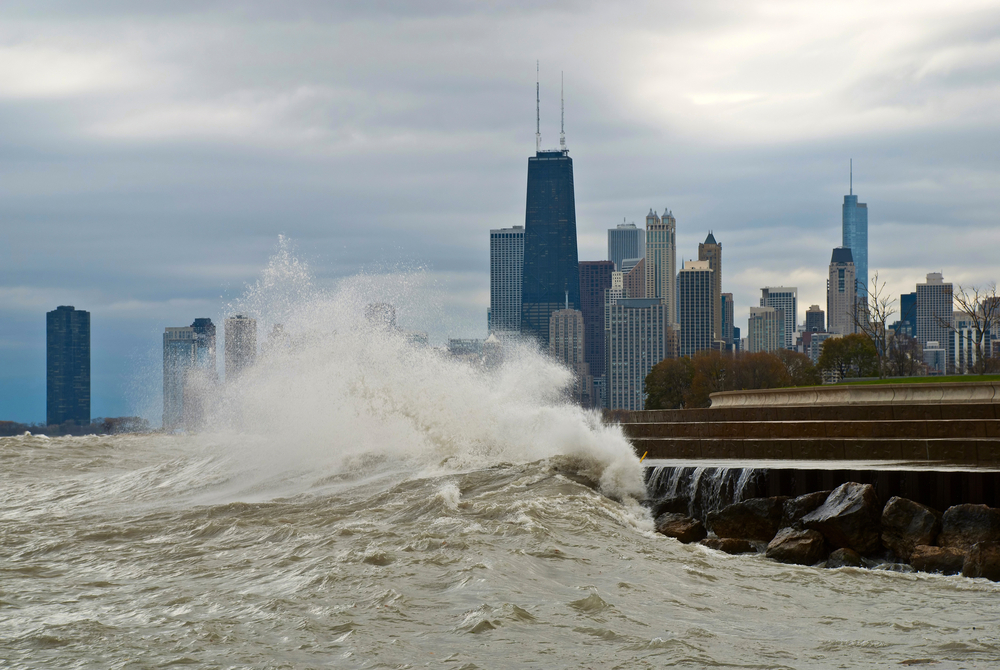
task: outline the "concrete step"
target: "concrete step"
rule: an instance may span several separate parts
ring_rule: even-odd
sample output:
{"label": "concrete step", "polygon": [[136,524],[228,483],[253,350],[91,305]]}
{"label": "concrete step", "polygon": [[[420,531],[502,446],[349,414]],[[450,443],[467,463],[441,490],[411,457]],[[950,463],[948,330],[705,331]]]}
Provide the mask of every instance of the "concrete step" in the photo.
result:
{"label": "concrete step", "polygon": [[900,420],[925,420],[1000,419],[1000,403],[943,403],[939,404],[901,404],[833,405],[705,408],[674,410],[650,410],[640,411],[609,410],[604,413],[608,422],[629,423],[654,423],[732,421],[808,421],[813,420],[830,421],[853,420],[885,421]]}

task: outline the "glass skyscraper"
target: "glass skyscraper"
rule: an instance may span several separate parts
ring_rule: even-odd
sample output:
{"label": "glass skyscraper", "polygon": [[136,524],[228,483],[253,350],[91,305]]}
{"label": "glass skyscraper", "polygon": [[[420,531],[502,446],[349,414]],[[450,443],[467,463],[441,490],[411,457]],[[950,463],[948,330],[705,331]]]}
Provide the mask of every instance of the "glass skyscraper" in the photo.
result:
{"label": "glass skyscraper", "polygon": [[47,347],[46,352],[47,384],[47,405],[46,424],[57,425],[68,421],[80,425],[88,425],[91,419],[90,313],[86,311],[76,309],[72,306],[61,306],[46,314]]}
{"label": "glass skyscraper", "polygon": [[524,251],[524,228],[520,226],[490,230],[490,332],[520,332]]}
{"label": "glass skyscraper", "polygon": [[521,332],[535,338],[547,349],[549,339],[549,320],[552,313],[569,305],[570,309],[580,309],[580,286],[576,229],[573,165],[567,149],[546,151],[537,151],[536,156],[528,158],[528,166],[521,313]]}
{"label": "glass skyscraper", "polygon": [[857,296],[861,298],[867,295],[869,277],[868,272],[868,216],[867,203],[858,203],[858,197],[853,194],[853,186],[851,186],[851,193],[844,197],[842,220],[842,246],[850,249],[855,266],[857,290]]}

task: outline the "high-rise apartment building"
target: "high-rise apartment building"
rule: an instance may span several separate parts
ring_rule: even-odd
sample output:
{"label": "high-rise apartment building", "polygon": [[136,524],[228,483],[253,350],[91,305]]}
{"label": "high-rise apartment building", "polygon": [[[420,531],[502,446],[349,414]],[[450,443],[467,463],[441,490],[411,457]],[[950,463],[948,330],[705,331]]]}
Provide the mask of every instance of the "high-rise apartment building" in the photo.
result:
{"label": "high-rise apartment building", "polygon": [[645,291],[645,298],[662,300],[667,307],[668,318],[671,324],[678,324],[677,303],[677,289],[676,278],[677,274],[676,255],[676,220],[669,210],[665,210],[662,218],[651,210],[646,218]]}
{"label": "high-rise apartment building", "polygon": [[714,305],[712,319],[712,340],[724,340],[721,293],[722,285],[722,245],[716,241],[712,232],[710,231],[704,243],[698,245],[698,255],[699,261],[707,261],[713,272],[713,289],[712,304]]}
{"label": "high-rise apartment building", "polygon": [[821,309],[819,305],[811,305],[806,312],[805,328],[805,332],[809,333],[814,332],[826,332],[825,312]]}
{"label": "high-rise apartment building", "polygon": [[623,260],[628,259],[640,259],[644,257],[645,251],[645,230],[636,227],[634,223],[628,224],[618,224],[616,228],[608,230],[608,259],[614,263],[616,271],[628,272],[623,267]]}
{"label": "high-rise apartment building", "polygon": [[829,276],[827,286],[827,306],[828,332],[845,335],[857,332],[857,327],[855,318],[857,307],[857,299],[855,275],[855,267],[851,248],[839,247],[833,250],[829,271]]}
{"label": "high-rise apartment building", "polygon": [[679,312],[679,347],[681,356],[692,356],[699,351],[711,349],[714,341],[713,322],[716,309],[714,272],[707,261],[687,261],[678,274]]}
{"label": "high-rise apartment building", "polygon": [[898,321],[895,325],[897,335],[905,335],[909,337],[916,338],[916,291],[909,293],[901,294],[899,302],[899,317]]}
{"label": "high-rise apartment building", "polygon": [[576,229],[573,163],[566,149],[551,151],[537,151],[536,155],[528,159],[528,166],[522,294],[521,332],[535,338],[547,348],[549,318],[552,312],[563,308],[567,290],[572,309],[580,308],[578,255]]}
{"label": "high-rise apartment building", "polygon": [[946,360],[954,361],[954,344],[951,332],[953,321],[953,284],[944,282],[942,273],[928,273],[926,277],[926,283],[916,285],[916,338],[925,349],[931,341],[938,342],[942,348],[946,348]]}
{"label": "high-rise apartment building", "polygon": [[573,372],[574,377],[573,386],[570,391],[573,401],[585,407],[594,407],[594,395],[593,378],[584,357],[586,347],[585,320],[582,311],[567,308],[553,312],[550,318],[549,335],[549,353]]}
{"label": "high-rise apartment building", "polygon": [[605,312],[605,297],[607,289],[611,288],[613,271],[615,267],[613,261],[581,261],[579,265],[581,310],[584,322],[584,359],[588,365],[590,374],[597,378],[604,374],[605,358],[604,324]]}
{"label": "high-rise apartment building", "polygon": [[721,296],[722,310],[722,338],[730,349],[734,341],[734,306],[732,293],[723,293]]}
{"label": "high-rise apartment building", "polygon": [[657,298],[635,299],[622,298],[608,305],[608,319],[606,325],[607,350],[606,383],[607,405],[610,409],[643,410],[645,401],[645,379],[654,365],[665,358],[677,356],[677,335],[670,322],[666,304]]}
{"label": "high-rise apartment building", "polygon": [[851,249],[853,261],[855,265],[855,274],[857,287],[856,294],[860,299],[868,295],[868,211],[866,203],[858,203],[858,197],[853,194],[853,171],[852,169],[850,194],[844,197],[842,216],[842,246]]}
{"label": "high-rise apartment building", "polygon": [[[236,379],[245,371],[255,364],[257,349],[257,327],[256,320],[241,314],[225,319],[225,371],[226,381],[230,382]],[[379,323],[384,322],[384,316],[388,313],[384,310],[379,310],[371,314],[377,314],[380,319]],[[394,326],[394,309],[392,315],[392,323]]]}
{"label": "high-rise apartment building", "polygon": [[77,425],[89,425],[91,417],[90,313],[70,306],[61,306],[46,314],[46,367],[47,395],[46,424],[55,425],[71,422]]}
{"label": "high-rise apartment building", "polygon": [[783,311],[785,320],[783,331],[785,339],[784,348],[789,349],[794,349],[794,340],[797,327],[797,287],[763,287],[761,291],[760,306],[769,306]]}
{"label": "high-rise apartment building", "polygon": [[748,351],[752,353],[770,351],[774,351],[785,348],[785,336],[784,329],[787,322],[783,309],[766,306],[751,307],[748,322]]}
{"label": "high-rise apartment building", "polygon": [[520,332],[524,254],[524,226],[515,226],[511,228],[490,229],[490,331],[503,332]]}
{"label": "high-rise apartment building", "polygon": [[163,335],[163,428],[169,430],[185,427],[194,428],[201,419],[205,397],[217,378],[216,359],[216,328],[209,318],[199,318],[189,327],[167,327]]}

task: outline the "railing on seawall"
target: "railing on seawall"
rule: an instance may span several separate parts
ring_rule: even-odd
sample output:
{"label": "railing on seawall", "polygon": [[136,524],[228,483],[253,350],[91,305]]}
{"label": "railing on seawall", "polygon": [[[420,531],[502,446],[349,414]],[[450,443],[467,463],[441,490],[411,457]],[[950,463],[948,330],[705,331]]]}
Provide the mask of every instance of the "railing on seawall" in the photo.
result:
{"label": "railing on seawall", "polygon": [[711,408],[828,405],[970,403],[1000,403],[1000,381],[967,382],[858,385],[837,385],[814,387],[717,392],[710,395]]}

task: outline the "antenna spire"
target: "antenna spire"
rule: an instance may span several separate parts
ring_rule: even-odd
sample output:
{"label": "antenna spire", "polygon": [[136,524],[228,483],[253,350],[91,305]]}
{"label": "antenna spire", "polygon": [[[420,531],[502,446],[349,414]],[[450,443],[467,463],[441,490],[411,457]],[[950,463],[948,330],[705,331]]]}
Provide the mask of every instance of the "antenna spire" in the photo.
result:
{"label": "antenna spire", "polygon": [[850,159],[850,195],[853,195],[853,159]]}
{"label": "antenna spire", "polygon": [[561,150],[566,151],[566,145],[564,127],[564,83],[563,74],[561,71],[561,121],[560,144]]}
{"label": "antenna spire", "polygon": [[541,142],[540,129],[540,105],[539,82],[539,63],[536,59],[536,152],[540,151]]}

